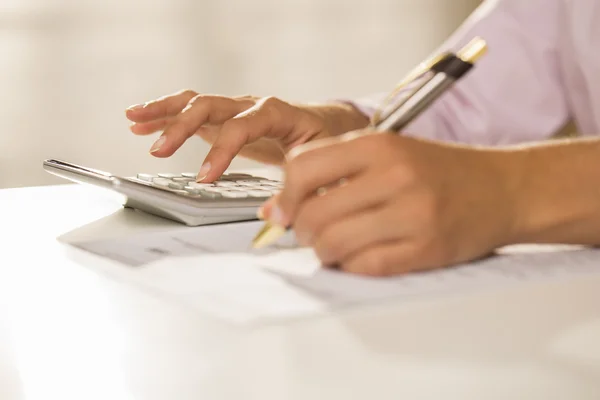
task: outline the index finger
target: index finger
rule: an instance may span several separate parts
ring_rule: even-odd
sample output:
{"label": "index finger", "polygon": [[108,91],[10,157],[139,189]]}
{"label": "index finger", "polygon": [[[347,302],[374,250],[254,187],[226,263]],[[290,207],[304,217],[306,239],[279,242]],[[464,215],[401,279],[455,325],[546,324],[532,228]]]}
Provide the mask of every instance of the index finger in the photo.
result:
{"label": "index finger", "polygon": [[203,163],[199,180],[205,182],[211,182],[218,178],[229,166],[233,159],[245,145],[252,143],[262,137],[272,137],[274,134],[291,131],[294,124],[294,116],[292,111],[277,100],[265,98],[233,118],[225,122],[216,140],[213,144]]}

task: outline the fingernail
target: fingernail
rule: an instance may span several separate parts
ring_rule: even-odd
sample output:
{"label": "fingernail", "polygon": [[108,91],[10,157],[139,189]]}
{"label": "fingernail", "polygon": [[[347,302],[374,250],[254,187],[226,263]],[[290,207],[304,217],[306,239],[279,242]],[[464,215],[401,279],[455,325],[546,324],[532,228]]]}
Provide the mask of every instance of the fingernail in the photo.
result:
{"label": "fingernail", "polygon": [[212,163],[208,162],[204,164],[203,164],[197,176],[196,182],[200,182],[206,178],[211,169],[211,164]]}
{"label": "fingernail", "polygon": [[260,207],[257,211],[256,215],[259,220],[264,220],[264,208],[262,207]]}
{"label": "fingernail", "polygon": [[138,105],[133,105],[127,108],[128,111],[133,111],[143,108],[143,105],[141,104],[136,104]]}
{"label": "fingernail", "polygon": [[271,210],[270,216],[269,218],[270,222],[274,224],[279,226],[283,226],[283,214],[279,206],[278,205],[274,205]]}
{"label": "fingernail", "polygon": [[166,141],[166,137],[162,136],[151,146],[150,153],[153,153],[159,150],[165,142]]}

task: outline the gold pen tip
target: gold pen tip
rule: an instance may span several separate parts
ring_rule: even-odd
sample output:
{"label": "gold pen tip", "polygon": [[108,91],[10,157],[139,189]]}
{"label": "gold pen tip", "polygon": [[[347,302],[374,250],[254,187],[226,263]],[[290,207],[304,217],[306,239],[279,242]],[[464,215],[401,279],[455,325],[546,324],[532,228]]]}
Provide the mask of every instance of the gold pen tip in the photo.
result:
{"label": "gold pen tip", "polygon": [[472,64],[476,62],[486,53],[488,48],[485,40],[479,37],[477,37],[472,40],[464,47],[458,52],[457,56],[464,61]]}
{"label": "gold pen tip", "polygon": [[275,242],[286,233],[286,229],[283,227],[277,225],[273,225],[267,222],[263,227],[258,233],[254,239],[252,243],[252,247],[256,249],[262,248],[267,246]]}

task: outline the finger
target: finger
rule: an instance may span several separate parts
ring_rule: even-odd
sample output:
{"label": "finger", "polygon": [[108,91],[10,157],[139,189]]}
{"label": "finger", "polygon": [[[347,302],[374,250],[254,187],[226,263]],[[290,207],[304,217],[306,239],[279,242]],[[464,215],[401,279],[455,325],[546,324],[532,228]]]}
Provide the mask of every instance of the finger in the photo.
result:
{"label": "finger", "polygon": [[274,195],[274,196],[265,201],[261,207],[259,209],[257,213],[257,217],[262,220],[267,220],[270,218],[272,210],[273,205],[277,202],[277,199],[278,195]]}
{"label": "finger", "polygon": [[142,123],[135,123],[130,126],[130,130],[137,135],[148,135],[156,132],[161,131],[169,124],[170,119],[159,119],[153,121]]}
{"label": "finger", "polygon": [[[406,239],[410,234],[410,225],[402,223],[405,218],[398,213],[396,209],[384,205],[379,207],[368,209],[352,215],[325,227],[311,242],[318,257],[326,264],[342,263],[354,254],[359,253],[368,247],[378,243]],[[301,236],[297,234],[298,240],[303,244],[300,240]]]}
{"label": "finger", "polygon": [[159,140],[159,145],[155,145],[151,150],[153,155],[159,157],[166,157],[170,156],[179,148],[184,144],[186,140],[190,137],[205,124],[221,124],[239,113],[249,107],[252,103],[246,100],[235,100],[230,98],[218,96],[202,96],[200,95],[193,98],[177,117],[173,118],[171,123],[167,126],[163,134]]}
{"label": "finger", "polygon": [[279,202],[274,208],[281,208],[276,215],[281,215],[281,221],[271,221],[279,225],[289,226],[296,217],[302,203],[308,198],[313,196],[319,188],[331,186],[343,178],[350,179],[367,168],[372,161],[373,154],[366,153],[359,140],[339,142],[328,141],[329,145],[311,150],[300,154],[293,158],[286,166],[285,171],[284,188],[280,194]]}
{"label": "finger", "polygon": [[225,123],[205,159],[199,177],[204,177],[203,182],[212,182],[223,174],[234,158],[244,146],[253,142],[262,137],[268,137],[276,133],[285,137],[285,130],[291,130],[294,124],[292,111],[290,106],[276,99],[267,98],[262,100]]}
{"label": "finger", "polygon": [[362,275],[379,277],[405,274],[414,271],[432,268],[432,266],[422,263],[418,256],[420,254],[412,243],[400,240],[394,240],[389,242],[379,243],[361,251],[349,259],[340,264],[339,268],[346,272]]}
{"label": "finger", "polygon": [[162,119],[175,116],[183,110],[191,99],[198,95],[196,92],[189,90],[185,90],[151,101],[141,105],[132,106],[126,110],[126,117],[134,122],[146,122],[158,119]]}
{"label": "finger", "polygon": [[387,172],[369,171],[371,172],[359,174],[348,180],[343,184],[326,189],[324,195],[317,194],[306,198],[299,207],[293,226],[302,243],[308,245],[312,244],[312,239],[318,236],[324,228],[344,218],[383,204],[398,192],[395,186],[389,183],[387,179]]}

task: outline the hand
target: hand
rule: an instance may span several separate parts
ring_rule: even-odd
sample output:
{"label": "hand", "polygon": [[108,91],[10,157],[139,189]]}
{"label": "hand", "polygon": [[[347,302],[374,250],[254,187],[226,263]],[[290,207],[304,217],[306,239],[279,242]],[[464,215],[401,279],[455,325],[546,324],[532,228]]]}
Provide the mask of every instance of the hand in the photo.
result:
{"label": "hand", "polygon": [[272,97],[262,98],[246,96],[233,98],[229,97],[201,95],[192,91],[185,91],[168,96],[144,104],[130,107],[126,112],[126,116],[135,123],[130,128],[134,134],[147,135],[159,131],[164,131],[149,151],[156,157],[169,157],[189,138],[195,133],[213,145],[203,163],[198,176],[199,181],[211,182],[220,177],[238,153],[265,163],[280,164],[284,161],[284,155],[295,146],[314,139],[339,134],[366,126],[367,119],[351,106],[341,105],[317,106],[295,106]]}
{"label": "hand", "polygon": [[513,224],[510,177],[504,169],[509,153],[447,145],[384,133],[363,132],[347,134],[298,147],[290,155],[285,170],[285,187],[279,195],[264,205],[263,215],[275,224],[293,227],[299,243],[313,247],[324,265],[337,267],[348,272],[370,275],[389,275],[448,266],[480,257],[507,243]]}

